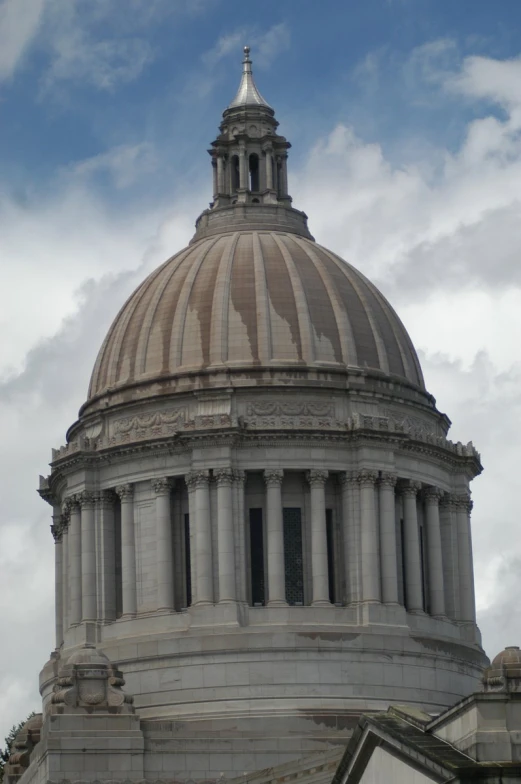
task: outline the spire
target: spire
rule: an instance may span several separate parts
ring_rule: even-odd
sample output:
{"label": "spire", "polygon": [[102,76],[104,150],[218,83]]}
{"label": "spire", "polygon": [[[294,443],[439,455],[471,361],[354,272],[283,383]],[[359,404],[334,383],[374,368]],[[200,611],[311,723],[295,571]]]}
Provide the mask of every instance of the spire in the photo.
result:
{"label": "spire", "polygon": [[244,46],[243,72],[240,85],[237,93],[233,101],[229,104],[228,109],[238,108],[244,106],[263,106],[271,110],[271,108],[261,95],[258,90],[254,81],[252,71],[252,62],[250,58],[250,46]]}

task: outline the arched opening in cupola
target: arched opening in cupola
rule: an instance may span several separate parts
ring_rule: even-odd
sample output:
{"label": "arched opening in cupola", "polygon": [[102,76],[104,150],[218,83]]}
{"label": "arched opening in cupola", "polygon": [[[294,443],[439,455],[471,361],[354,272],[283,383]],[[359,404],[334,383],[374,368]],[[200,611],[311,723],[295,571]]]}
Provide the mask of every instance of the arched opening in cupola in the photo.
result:
{"label": "arched opening in cupola", "polygon": [[259,158],[257,154],[253,153],[249,157],[249,179],[250,191],[254,192],[258,192],[260,190],[259,177]]}

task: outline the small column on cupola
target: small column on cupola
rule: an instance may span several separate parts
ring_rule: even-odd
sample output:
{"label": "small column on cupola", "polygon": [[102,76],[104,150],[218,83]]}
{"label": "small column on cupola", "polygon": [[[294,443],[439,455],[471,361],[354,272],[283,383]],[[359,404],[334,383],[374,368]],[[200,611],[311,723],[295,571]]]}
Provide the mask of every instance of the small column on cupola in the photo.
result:
{"label": "small column on cupola", "polygon": [[212,156],[213,178],[213,199],[211,209],[237,204],[278,204],[290,206],[292,200],[287,191],[287,152],[291,145],[286,139],[276,133],[278,125],[273,110],[261,95],[254,81],[249,47],[245,46],[244,51],[242,78],[235,98],[224,111],[219,134],[208,153]]}

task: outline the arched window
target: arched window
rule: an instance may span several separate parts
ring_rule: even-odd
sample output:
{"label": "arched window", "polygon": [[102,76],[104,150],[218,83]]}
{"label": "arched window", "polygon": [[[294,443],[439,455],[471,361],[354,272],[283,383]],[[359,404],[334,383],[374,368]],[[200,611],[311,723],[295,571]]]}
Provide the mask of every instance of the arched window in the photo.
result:
{"label": "arched window", "polygon": [[257,154],[251,153],[249,159],[250,191],[254,192],[258,192],[260,190],[259,179],[259,159]]}
{"label": "arched window", "polygon": [[239,158],[236,154],[231,159],[230,165],[231,181],[231,185],[232,193],[236,193],[240,186]]}

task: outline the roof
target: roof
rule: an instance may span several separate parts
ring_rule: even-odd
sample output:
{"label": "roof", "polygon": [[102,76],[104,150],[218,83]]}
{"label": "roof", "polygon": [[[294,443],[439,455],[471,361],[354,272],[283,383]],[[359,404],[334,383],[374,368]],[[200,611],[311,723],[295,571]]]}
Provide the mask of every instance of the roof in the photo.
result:
{"label": "roof", "polygon": [[241,81],[236,96],[227,108],[229,109],[238,108],[244,106],[262,106],[272,110],[270,106],[261,95],[255,83],[252,72],[252,62],[249,56],[250,48],[245,45],[244,50],[243,71]]}
{"label": "roof", "polygon": [[[307,238],[285,231],[258,230],[228,231],[197,241],[167,261],[146,279],[124,305],[110,329],[96,361],[89,390],[89,400],[109,390],[120,390],[131,385],[151,385],[151,394],[157,394],[157,382],[181,375],[267,369],[275,373],[281,368],[347,371],[349,367],[373,370],[425,390],[419,361],[405,328],[385,298],[366,277],[335,254]],[[241,385],[255,385],[242,377]]]}

